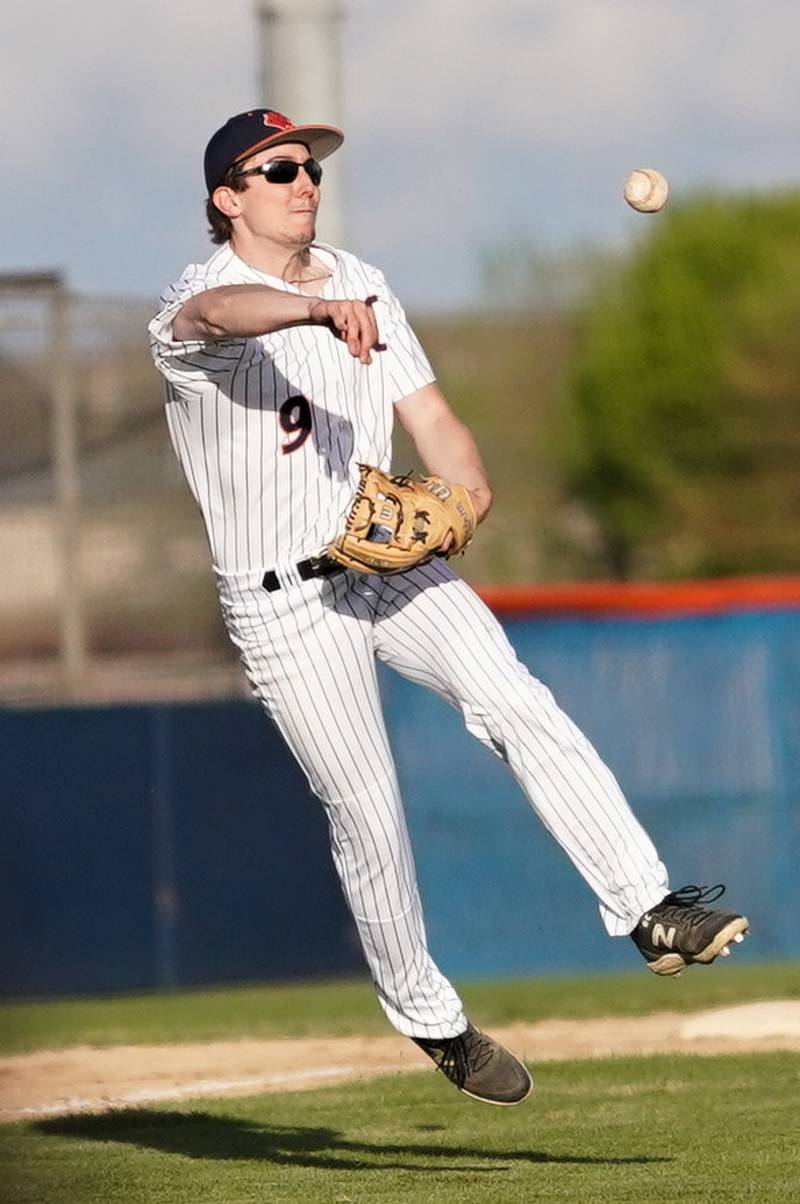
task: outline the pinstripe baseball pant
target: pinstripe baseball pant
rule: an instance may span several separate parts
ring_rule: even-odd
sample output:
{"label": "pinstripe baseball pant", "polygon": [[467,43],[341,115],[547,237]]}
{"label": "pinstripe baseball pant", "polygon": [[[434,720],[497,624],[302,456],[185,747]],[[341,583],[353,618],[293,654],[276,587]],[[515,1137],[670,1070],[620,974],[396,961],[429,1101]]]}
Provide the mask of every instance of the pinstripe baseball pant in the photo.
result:
{"label": "pinstripe baseball pant", "polygon": [[456,1035],[467,1027],[461,1001],[428,952],[413,859],[396,774],[380,704],[375,657],[431,689],[462,711],[467,729],[507,763],[534,810],[596,894],[605,926],[612,936],[630,932],[642,914],[668,893],[667,875],[650,840],[634,816],[614,778],[586,738],[556,704],[550,692],[518,660],[498,621],[473,591],[441,560],[392,577],[361,576],[347,572],[266,593],[257,574],[217,577],[224,619],[255,693],[276,724],[326,809],[335,864],[354,918],[381,1005],[392,1024],[403,1035],[436,1038]]}

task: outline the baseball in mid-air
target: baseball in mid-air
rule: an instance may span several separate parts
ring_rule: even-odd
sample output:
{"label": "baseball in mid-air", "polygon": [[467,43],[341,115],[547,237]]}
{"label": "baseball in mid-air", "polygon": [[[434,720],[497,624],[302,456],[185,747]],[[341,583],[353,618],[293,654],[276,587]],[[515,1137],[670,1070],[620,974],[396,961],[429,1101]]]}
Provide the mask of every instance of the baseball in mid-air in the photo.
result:
{"label": "baseball in mid-air", "polygon": [[638,168],[631,172],[624,183],[623,194],[626,201],[631,207],[640,212],[651,213],[661,210],[666,203],[669,195],[669,183],[663,174],[653,168]]}

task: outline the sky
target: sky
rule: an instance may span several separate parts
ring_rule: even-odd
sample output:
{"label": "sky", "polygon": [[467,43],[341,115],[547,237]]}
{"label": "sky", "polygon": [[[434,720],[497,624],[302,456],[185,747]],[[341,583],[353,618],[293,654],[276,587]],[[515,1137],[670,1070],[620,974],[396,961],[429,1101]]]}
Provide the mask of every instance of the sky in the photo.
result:
{"label": "sky", "polygon": [[[706,188],[766,191],[800,184],[800,10],[796,0],[388,0],[346,0],[341,40],[348,248],[381,267],[407,305],[419,311],[454,310],[481,303],[481,256],[488,250],[531,244],[547,254],[586,243],[622,247],[656,219],[632,213],[620,198],[623,180],[634,166],[655,166],[669,177],[675,199]],[[0,139],[5,160],[0,271],[62,268],[74,289],[154,298],[186,265],[210,255],[203,214],[202,152],[209,135],[231,114],[265,102],[280,109],[281,98],[259,96],[254,0],[31,0],[5,9],[0,47]]]}

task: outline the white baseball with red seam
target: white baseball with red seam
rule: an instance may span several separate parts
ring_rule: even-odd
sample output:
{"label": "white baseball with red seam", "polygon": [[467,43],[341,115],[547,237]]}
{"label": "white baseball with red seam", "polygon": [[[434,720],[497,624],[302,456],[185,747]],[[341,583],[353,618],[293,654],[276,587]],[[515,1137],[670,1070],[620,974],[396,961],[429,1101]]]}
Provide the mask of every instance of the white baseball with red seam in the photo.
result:
{"label": "white baseball with red seam", "polygon": [[669,183],[663,174],[653,168],[638,168],[631,172],[624,183],[623,194],[626,201],[630,206],[640,212],[656,212],[662,209],[666,203],[669,195]]}

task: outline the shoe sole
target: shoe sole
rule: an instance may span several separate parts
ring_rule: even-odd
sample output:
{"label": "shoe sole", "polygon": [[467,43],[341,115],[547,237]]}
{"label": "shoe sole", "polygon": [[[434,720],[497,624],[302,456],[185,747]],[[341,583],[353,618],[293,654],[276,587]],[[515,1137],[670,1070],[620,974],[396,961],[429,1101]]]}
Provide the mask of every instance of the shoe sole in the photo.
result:
{"label": "shoe sole", "polygon": [[718,956],[725,947],[739,935],[744,935],[751,927],[746,917],[740,916],[733,919],[719,931],[707,947],[697,954],[686,959],[679,953],[669,953],[648,964],[648,969],[661,976],[676,976],[690,964],[697,963],[709,964]]}
{"label": "shoe sole", "polygon": [[459,1089],[462,1093],[479,1102],[504,1107],[514,1106],[523,1102],[531,1095],[533,1088],[533,1082],[532,1077],[528,1074],[528,1088],[525,1094],[514,1100],[500,1100],[494,1099],[484,1096],[478,1095],[463,1088]]}

